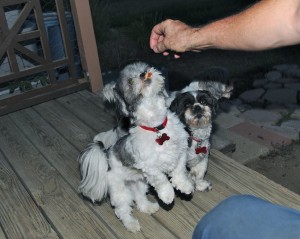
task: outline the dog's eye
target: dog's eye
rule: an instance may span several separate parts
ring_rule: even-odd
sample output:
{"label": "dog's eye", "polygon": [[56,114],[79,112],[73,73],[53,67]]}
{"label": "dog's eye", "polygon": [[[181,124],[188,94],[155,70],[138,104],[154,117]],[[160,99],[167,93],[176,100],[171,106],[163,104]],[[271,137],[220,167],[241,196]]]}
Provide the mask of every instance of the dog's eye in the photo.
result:
{"label": "dog's eye", "polygon": [[134,81],[132,78],[129,78],[128,80],[128,84],[131,85],[133,85]]}
{"label": "dog's eye", "polygon": [[146,74],[146,72],[144,72],[140,74],[140,78],[144,78]]}
{"label": "dog's eye", "polygon": [[205,105],[209,104],[208,103],[207,100],[203,99],[201,99],[200,102],[200,104]]}
{"label": "dog's eye", "polygon": [[191,104],[187,102],[184,104],[185,109],[186,108],[187,108],[191,106]]}

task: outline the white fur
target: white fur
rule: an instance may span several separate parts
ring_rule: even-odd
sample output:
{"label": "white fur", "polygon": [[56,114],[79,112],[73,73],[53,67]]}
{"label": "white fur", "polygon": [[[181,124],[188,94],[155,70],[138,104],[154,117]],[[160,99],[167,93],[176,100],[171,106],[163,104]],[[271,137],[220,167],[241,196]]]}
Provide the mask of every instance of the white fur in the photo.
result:
{"label": "white fur", "polygon": [[[196,190],[200,191],[211,190],[211,183],[203,179],[207,170],[209,154],[210,150],[210,138],[212,126],[210,122],[206,127],[202,128],[194,129],[192,131],[193,138],[194,137],[202,142],[198,143],[196,141],[192,140],[192,144],[190,148],[189,146],[188,153],[188,157],[187,164],[190,169],[190,174],[192,178],[195,183]],[[207,153],[203,153],[197,154],[195,152],[195,148],[199,146],[202,147],[206,147],[207,151]]]}
{"label": "white fur", "polygon": [[82,178],[80,183],[79,190],[81,192],[86,196],[90,198],[93,202],[96,200],[100,200],[105,197],[106,197],[107,193],[107,180],[106,173],[108,169],[108,164],[106,159],[105,161],[105,154],[100,147],[96,144],[90,144],[85,151],[84,150],[78,158],[80,165],[81,174]]}
{"label": "white fur", "polygon": [[[156,133],[149,131],[147,131],[139,127],[133,128],[129,131],[133,138],[132,143],[132,148],[139,159],[135,166],[137,168],[142,170],[148,181],[156,190],[160,199],[167,204],[171,203],[174,198],[174,191],[172,185],[176,188],[184,193],[189,194],[193,191],[193,185],[186,176],[186,161],[187,139],[188,135],[184,129],[182,124],[176,116],[168,111],[167,110],[168,122],[166,128],[160,131],[167,134],[171,139],[162,145],[158,145],[155,141],[157,137]],[[171,176],[172,186],[167,177],[167,175]],[[159,114],[154,114],[154,116]],[[164,118],[162,118],[161,123]]]}

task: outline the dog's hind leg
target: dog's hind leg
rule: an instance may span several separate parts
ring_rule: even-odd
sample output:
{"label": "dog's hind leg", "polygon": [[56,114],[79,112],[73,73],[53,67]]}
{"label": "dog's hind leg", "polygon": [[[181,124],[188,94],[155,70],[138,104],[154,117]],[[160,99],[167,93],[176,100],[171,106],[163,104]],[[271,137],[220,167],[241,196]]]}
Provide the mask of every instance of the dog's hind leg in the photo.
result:
{"label": "dog's hind leg", "polygon": [[130,183],[130,188],[132,191],[134,197],[134,201],[136,202],[137,207],[139,211],[150,214],[154,213],[159,209],[159,205],[157,202],[153,202],[149,201],[146,194],[148,190],[148,185],[143,181],[139,180],[135,182],[134,181],[131,185]]}
{"label": "dog's hind leg", "polygon": [[108,185],[111,205],[115,207],[115,213],[118,218],[122,221],[127,230],[134,232],[140,231],[140,225],[137,219],[132,216],[132,211],[133,197],[128,185],[126,185],[122,175],[118,175],[118,172],[115,172],[115,174],[112,170],[109,175]]}

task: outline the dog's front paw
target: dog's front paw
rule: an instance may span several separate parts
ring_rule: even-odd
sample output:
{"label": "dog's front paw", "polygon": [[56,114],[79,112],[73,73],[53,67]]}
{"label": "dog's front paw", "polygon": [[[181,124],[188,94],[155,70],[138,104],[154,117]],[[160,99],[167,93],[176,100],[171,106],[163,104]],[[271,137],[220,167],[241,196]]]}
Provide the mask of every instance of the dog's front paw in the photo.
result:
{"label": "dog's front paw", "polygon": [[136,219],[132,217],[131,216],[130,220],[126,220],[126,222],[124,219],[123,223],[127,230],[131,232],[135,233],[139,231],[140,231],[140,225],[137,219]]}
{"label": "dog's front paw", "polygon": [[174,189],[173,189],[172,185],[168,183],[168,184],[161,185],[158,189],[157,187],[157,192],[158,196],[165,204],[169,204],[173,202],[175,195]]}
{"label": "dog's front paw", "polygon": [[196,190],[201,191],[210,191],[212,189],[212,185],[209,181],[203,180],[197,180],[196,183]]}
{"label": "dog's front paw", "polygon": [[156,201],[155,203],[151,202],[148,202],[142,205],[138,208],[139,210],[140,211],[148,214],[152,214],[159,210],[159,205]]}
{"label": "dog's front paw", "polygon": [[180,191],[185,194],[189,194],[193,193],[194,189],[194,185],[193,182],[186,177],[182,177],[178,176],[179,177],[173,176],[171,180],[173,186]]}

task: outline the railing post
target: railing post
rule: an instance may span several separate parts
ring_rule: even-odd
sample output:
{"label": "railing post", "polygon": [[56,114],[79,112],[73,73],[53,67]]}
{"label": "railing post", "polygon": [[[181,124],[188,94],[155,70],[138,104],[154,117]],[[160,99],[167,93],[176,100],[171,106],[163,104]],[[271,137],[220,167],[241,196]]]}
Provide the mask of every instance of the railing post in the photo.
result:
{"label": "railing post", "polygon": [[89,0],[71,0],[71,5],[74,16],[74,20],[76,31],[79,49],[81,57],[82,63],[82,67],[85,72],[88,79],[89,79],[92,92],[96,92],[100,91],[103,87],[103,83],[98,53],[93,26],[92,18],[90,9]]}

